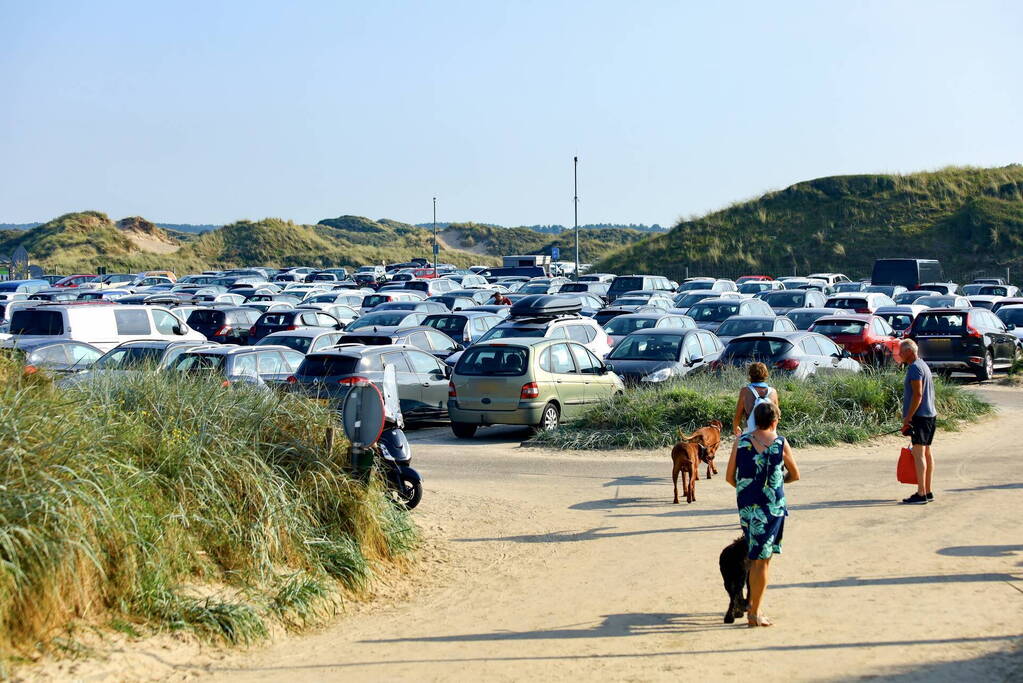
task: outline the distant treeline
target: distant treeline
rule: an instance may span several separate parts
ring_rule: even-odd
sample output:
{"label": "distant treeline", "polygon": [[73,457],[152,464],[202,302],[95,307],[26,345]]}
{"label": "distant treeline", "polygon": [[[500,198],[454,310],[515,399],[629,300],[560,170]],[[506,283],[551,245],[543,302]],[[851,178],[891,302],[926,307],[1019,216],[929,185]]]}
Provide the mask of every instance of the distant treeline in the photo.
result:
{"label": "distant treeline", "polygon": [[42,225],[42,223],[37,222],[33,223],[0,223],[0,230],[28,230]]}

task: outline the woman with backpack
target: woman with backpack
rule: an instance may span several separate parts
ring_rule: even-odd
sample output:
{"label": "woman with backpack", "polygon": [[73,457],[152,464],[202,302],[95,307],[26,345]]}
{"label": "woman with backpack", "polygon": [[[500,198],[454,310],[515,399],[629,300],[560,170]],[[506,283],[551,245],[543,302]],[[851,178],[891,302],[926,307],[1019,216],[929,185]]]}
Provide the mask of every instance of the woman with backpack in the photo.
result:
{"label": "woman with backpack", "polygon": [[777,408],[779,404],[777,391],[766,383],[768,376],[767,366],[761,362],[755,362],[748,367],[748,375],[750,382],[740,390],[733,420],[733,432],[736,436],[753,431],[756,427],[754,420],[754,411],[757,405],[764,403],[773,403]]}

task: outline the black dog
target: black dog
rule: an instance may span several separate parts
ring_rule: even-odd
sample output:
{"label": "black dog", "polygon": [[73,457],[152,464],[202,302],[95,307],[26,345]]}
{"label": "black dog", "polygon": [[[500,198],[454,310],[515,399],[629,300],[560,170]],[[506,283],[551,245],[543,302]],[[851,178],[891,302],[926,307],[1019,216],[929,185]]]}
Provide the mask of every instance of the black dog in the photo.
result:
{"label": "black dog", "polygon": [[729,594],[730,600],[723,622],[730,624],[745,614],[748,608],[748,597],[747,599],[749,589],[748,576],[750,564],[748,558],[748,545],[744,535],[734,541],[723,549],[719,557],[719,566],[726,592]]}

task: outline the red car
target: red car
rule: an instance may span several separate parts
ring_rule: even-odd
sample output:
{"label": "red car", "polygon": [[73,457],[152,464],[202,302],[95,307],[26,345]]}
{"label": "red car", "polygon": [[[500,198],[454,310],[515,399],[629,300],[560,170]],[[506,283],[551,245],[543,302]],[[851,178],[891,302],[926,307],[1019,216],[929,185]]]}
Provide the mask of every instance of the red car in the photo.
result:
{"label": "red car", "polygon": [[901,339],[886,320],[876,315],[851,313],[830,315],[819,318],[810,326],[809,331],[824,335],[846,350],[856,359],[867,364],[878,366],[894,362],[901,362],[899,351]]}
{"label": "red car", "polygon": [[433,268],[424,268],[420,269],[417,269],[412,272],[413,279],[432,279],[438,277],[438,271]]}
{"label": "red car", "polygon": [[78,287],[85,283],[94,280],[97,276],[93,274],[75,274],[63,278],[54,283],[53,287],[68,288],[73,288]]}
{"label": "red car", "polygon": [[736,280],[736,284],[741,284],[748,281],[770,281],[774,279],[774,278],[764,275],[745,275],[740,277]]}

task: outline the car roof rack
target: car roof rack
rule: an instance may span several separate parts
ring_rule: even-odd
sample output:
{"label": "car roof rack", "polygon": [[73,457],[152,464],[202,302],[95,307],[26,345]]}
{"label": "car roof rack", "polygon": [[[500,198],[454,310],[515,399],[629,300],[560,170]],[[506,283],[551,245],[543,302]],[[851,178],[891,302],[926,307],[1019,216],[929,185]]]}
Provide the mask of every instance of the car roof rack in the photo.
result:
{"label": "car roof rack", "polygon": [[554,295],[537,294],[524,297],[512,305],[508,319],[519,319],[523,318],[538,319],[548,319],[566,316],[578,316],[582,308],[581,300],[574,297],[561,297]]}

